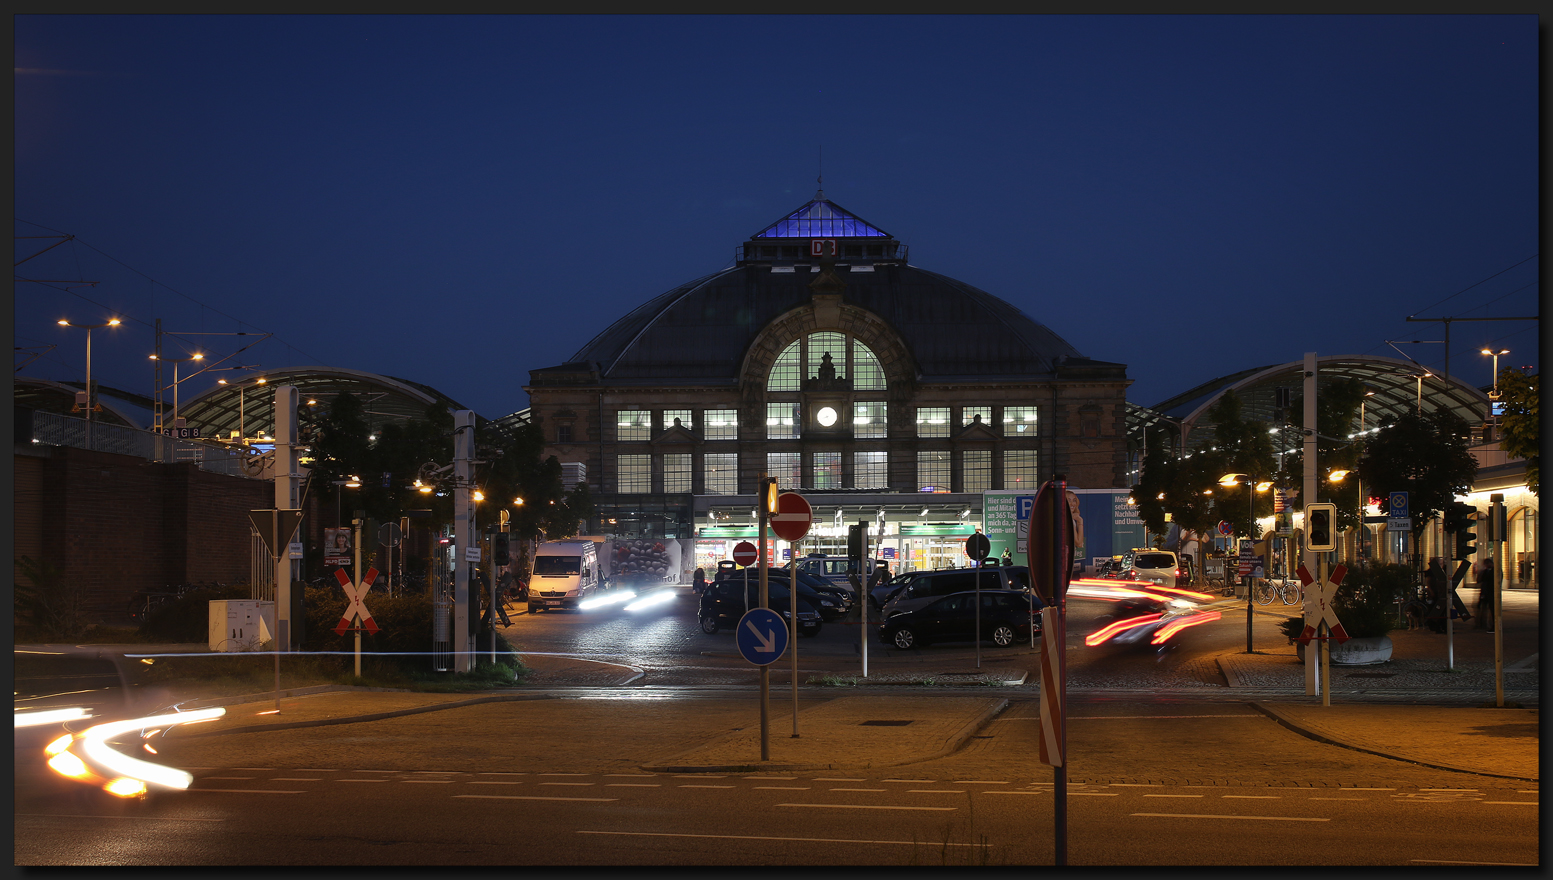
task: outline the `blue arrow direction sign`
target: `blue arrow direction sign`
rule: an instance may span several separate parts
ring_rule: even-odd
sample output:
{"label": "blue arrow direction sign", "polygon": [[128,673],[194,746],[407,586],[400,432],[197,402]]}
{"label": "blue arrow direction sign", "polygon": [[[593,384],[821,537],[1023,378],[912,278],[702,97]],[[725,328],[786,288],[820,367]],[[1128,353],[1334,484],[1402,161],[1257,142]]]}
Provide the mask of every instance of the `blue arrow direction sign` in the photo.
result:
{"label": "blue arrow direction sign", "polygon": [[743,657],[752,664],[762,666],[774,662],[784,653],[789,637],[787,626],[779,614],[771,609],[757,607],[749,610],[740,618],[736,630],[736,642]]}

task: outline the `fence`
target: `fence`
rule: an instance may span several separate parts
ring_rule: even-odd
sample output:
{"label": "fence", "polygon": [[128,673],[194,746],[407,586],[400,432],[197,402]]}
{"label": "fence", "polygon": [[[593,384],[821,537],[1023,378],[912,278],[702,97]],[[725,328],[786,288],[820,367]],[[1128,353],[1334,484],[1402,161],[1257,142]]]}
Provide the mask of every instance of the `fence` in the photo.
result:
{"label": "fence", "polygon": [[31,442],[35,445],[64,446],[138,457],[157,462],[196,462],[201,470],[245,478],[242,453],[204,442],[174,439],[142,429],[98,422],[90,425],[90,443],[86,420],[51,412],[33,411],[31,415]]}

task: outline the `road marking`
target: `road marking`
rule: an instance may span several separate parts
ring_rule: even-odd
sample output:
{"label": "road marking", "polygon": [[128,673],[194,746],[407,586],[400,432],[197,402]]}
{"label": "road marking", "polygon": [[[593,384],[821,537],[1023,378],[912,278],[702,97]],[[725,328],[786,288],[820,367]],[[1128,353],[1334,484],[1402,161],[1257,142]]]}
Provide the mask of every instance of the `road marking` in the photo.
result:
{"label": "road marking", "polygon": [[207,780],[240,780],[245,781],[254,779],[256,777],[248,776],[207,776],[200,778]]}
{"label": "road marking", "polygon": [[1423,788],[1418,791],[1439,792],[1467,792],[1476,793],[1480,790],[1472,789],[1437,788]]}
{"label": "road marking", "polygon": [[1541,802],[1511,802],[1489,801],[1484,801],[1483,804],[1492,804],[1511,805],[1515,804],[1528,805],[1539,805]]}
{"label": "road marking", "polygon": [[[1258,714],[1250,714],[1239,713],[1235,714],[1181,715],[1105,716],[1068,716],[1068,720],[1108,720],[1169,719],[1206,718],[1264,718],[1265,716]],[[1018,720],[1039,721],[1038,717],[1022,718],[1004,719],[1007,720]]]}
{"label": "road marking", "polygon": [[1273,821],[1329,822],[1329,818],[1259,816],[1219,815],[1211,814],[1176,814],[1154,813],[1132,813],[1131,816],[1142,817],[1185,818],[1220,819],[1231,819]]}
{"label": "road marking", "polygon": [[1044,791],[1028,790],[996,790],[981,793],[995,795],[999,794],[1012,795],[1021,795],[1044,794],[1049,792]]}
{"label": "road marking", "polygon": [[937,780],[917,779],[885,779],[881,782],[892,783],[904,783],[927,784],[931,784]]}
{"label": "road marking", "polygon": [[81,814],[74,815],[66,814],[39,814],[17,813],[16,818],[84,819],[108,819],[150,821],[185,821],[208,822],[224,822],[229,820],[223,818],[175,817],[128,816],[93,815]]}
{"label": "road marking", "polygon": [[544,777],[571,777],[584,776],[589,775],[584,773],[540,773],[539,776]]}
{"label": "road marking", "polygon": [[1150,798],[1201,798],[1205,795],[1199,794],[1144,794],[1143,797]]}
{"label": "road marking", "polygon": [[338,780],[339,782],[356,783],[383,783],[389,781],[385,779],[350,779],[345,779]]}
{"label": "road marking", "polygon": [[488,795],[466,795],[455,795],[454,798],[479,799],[508,799],[554,801],[595,802],[612,802],[618,800],[617,798],[562,797],[556,796],[510,796]]}
{"label": "road marking", "polygon": [[476,780],[469,783],[470,784],[501,785],[513,785],[524,784],[520,781],[496,781]]}
{"label": "road marking", "polygon": [[881,793],[886,791],[886,789],[856,788],[832,788],[828,791],[839,792],[837,791],[860,792],[864,792]]}
{"label": "road marking", "polygon": [[1162,784],[1142,784],[1120,783],[1111,783],[1111,787],[1162,787]]}
{"label": "road marking", "polygon": [[[828,839],[735,835],[614,831],[578,830],[578,834],[696,838],[701,839],[727,839],[796,842],[845,843],[861,843],[916,846],[924,844],[920,841],[853,839]],[[975,847],[991,847],[991,843],[961,843],[935,842],[930,846]]]}
{"label": "road marking", "polygon": [[954,780],[951,784],[980,784],[989,785],[1010,784],[1006,781],[993,781],[971,780]]}
{"label": "road marking", "polygon": [[525,776],[530,774],[523,772],[496,772],[481,772],[477,775],[517,776]]}
{"label": "road marking", "polygon": [[605,787],[661,787],[661,784],[651,783],[606,783]]}
{"label": "road marking", "polygon": [[1309,800],[1318,801],[1361,802],[1368,802],[1361,798],[1339,797],[1310,797]]}
{"label": "road marking", "polygon": [[291,781],[314,782],[322,781],[320,778],[283,777],[275,777],[269,781]]}
{"label": "road marking", "polygon": [[1282,796],[1261,796],[1239,795],[1223,795],[1224,798],[1245,799],[1280,799]]}
{"label": "road marking", "polygon": [[298,794],[307,792],[298,790],[294,791],[280,790],[254,790],[232,789],[213,789],[191,788],[185,790],[190,791],[217,793],[253,793],[276,794]]}
{"label": "road marking", "polygon": [[409,779],[407,780],[400,780],[406,784],[451,784],[453,780],[448,780],[444,779],[440,780],[420,779]]}
{"label": "road marking", "polygon": [[251,771],[272,771],[276,768],[251,768],[236,767],[230,769],[238,771],[250,772]]}
{"label": "road marking", "polygon": [[715,775],[693,774],[682,774],[673,776],[672,778],[686,778],[709,779],[720,779],[727,778],[726,775]]}
{"label": "road marking", "polygon": [[1119,796],[1119,793],[1111,792],[1072,791],[1069,791],[1067,795],[1092,796]]}
{"label": "road marking", "polygon": [[712,785],[690,784],[681,784],[676,787],[683,788],[714,789],[731,789],[735,787],[732,785]]}
{"label": "road marking", "polygon": [[1532,867],[1537,866],[1536,863],[1500,863],[1476,861],[1461,861],[1426,859],[1412,859],[1411,862],[1429,864],[1447,864],[1470,865]]}
{"label": "road marking", "polygon": [[558,786],[585,787],[594,785],[597,783],[587,782],[540,782],[539,786]]}
{"label": "road marking", "polygon": [[1392,787],[1353,787],[1349,788],[1345,788],[1346,791],[1393,791],[1396,789]]}
{"label": "road marking", "polygon": [[606,778],[654,778],[655,774],[605,774]]}
{"label": "road marking", "polygon": [[[334,773],[343,771],[336,768],[296,768],[294,772]],[[200,769],[198,768],[189,768],[192,769]]]}
{"label": "road marking", "polygon": [[799,787],[769,786],[755,786],[754,790],[789,790],[804,791],[811,790],[809,786]]}
{"label": "road marking", "polygon": [[908,790],[908,793],[952,793],[954,794],[965,793],[965,790]]}
{"label": "road marking", "polygon": [[802,807],[825,808],[857,809],[894,810],[929,811],[953,811],[959,809],[955,807],[894,806],[876,805],[826,804],[784,803],[776,805],[783,807]]}
{"label": "road marking", "polygon": [[392,774],[400,772],[395,770],[386,770],[366,769],[368,770],[359,769],[350,772],[367,773],[371,773]]}
{"label": "road marking", "polygon": [[860,778],[815,778],[814,781],[833,782],[862,782],[867,780]]}
{"label": "road marking", "polygon": [[765,776],[746,776],[741,778],[748,780],[777,781],[797,781],[797,777],[775,777]]}

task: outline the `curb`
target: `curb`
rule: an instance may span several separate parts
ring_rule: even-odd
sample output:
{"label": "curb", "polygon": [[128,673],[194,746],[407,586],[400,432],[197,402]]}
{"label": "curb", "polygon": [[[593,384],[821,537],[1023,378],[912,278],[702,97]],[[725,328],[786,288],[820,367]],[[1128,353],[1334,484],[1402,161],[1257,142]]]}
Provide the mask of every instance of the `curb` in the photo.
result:
{"label": "curb", "polygon": [[[428,706],[410,708],[385,712],[315,720],[254,725],[202,733],[194,733],[179,738],[191,739],[234,734],[306,728],[365,722],[432,712],[496,702],[530,701],[556,699],[552,694],[514,694],[489,696]],[[390,689],[362,689],[386,692],[409,692]]]}
{"label": "curb", "polygon": [[[945,757],[956,751],[996,716],[1006,710],[1009,704],[1008,699],[999,699],[977,717],[966,724],[950,738],[945,747],[932,754],[900,762],[888,763],[812,763],[800,764],[752,763],[713,765],[643,764],[641,769],[653,772],[680,773],[713,773],[773,771],[792,772],[822,770],[863,770],[906,765]],[[733,737],[732,732],[718,739]]]}
{"label": "curb", "polygon": [[1440,762],[1434,762],[1401,756],[1368,748],[1323,734],[1302,726],[1270,705],[1250,700],[1249,705],[1291,731],[1312,740],[1380,757],[1437,769],[1489,777],[1535,783],[1540,783],[1540,777],[1490,772],[1485,770]]}

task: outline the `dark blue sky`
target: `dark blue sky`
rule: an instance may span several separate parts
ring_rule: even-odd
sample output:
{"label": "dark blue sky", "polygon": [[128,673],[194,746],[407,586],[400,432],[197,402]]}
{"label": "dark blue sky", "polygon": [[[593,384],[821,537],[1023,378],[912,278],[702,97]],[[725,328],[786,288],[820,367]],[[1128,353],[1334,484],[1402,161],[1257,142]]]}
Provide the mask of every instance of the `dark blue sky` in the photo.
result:
{"label": "dark blue sky", "polygon": [[[525,407],[528,370],[562,363],[611,322],[660,292],[729,264],[738,243],[813,197],[822,144],[825,195],[910,245],[912,263],[963,280],[1009,301],[1093,358],[1128,363],[1131,401],[1149,406],[1227,372],[1319,354],[1398,354],[1385,340],[1442,339],[1440,326],[1404,319],[1538,314],[1538,27],[1534,16],[527,17],[20,16],[16,18],[16,234],[72,233],[79,238],[17,268],[19,278],[98,280],[95,289],[17,282],[16,345],[54,346],[23,374],[73,381],[84,376],[84,334],[54,325],[123,316],[125,327],[93,334],[94,379],[150,395],[154,319],[171,331],[268,331],[276,336],[231,361],[272,368],[321,364],[389,374],[429,384],[490,418]],[[1478,384],[1491,379],[1484,344],[1513,350],[1500,366],[1540,364],[1535,323],[1454,323],[1450,371]],[[185,335],[166,348],[231,353],[238,337]],[[1443,365],[1443,344],[1401,346],[1424,365]],[[185,397],[214,385],[215,373],[184,382]],[[51,242],[18,240],[18,259]]]}

